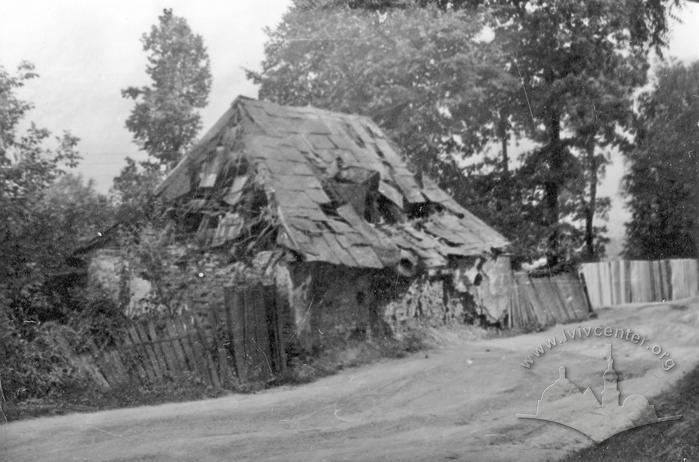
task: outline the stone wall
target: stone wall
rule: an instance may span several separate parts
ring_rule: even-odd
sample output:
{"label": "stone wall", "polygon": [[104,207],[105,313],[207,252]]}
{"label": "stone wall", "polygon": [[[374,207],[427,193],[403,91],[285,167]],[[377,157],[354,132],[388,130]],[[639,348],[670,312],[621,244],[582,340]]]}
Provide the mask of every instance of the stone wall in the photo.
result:
{"label": "stone wall", "polygon": [[425,326],[436,326],[473,322],[476,314],[476,285],[483,279],[480,275],[484,260],[463,261],[455,270],[432,276],[424,274],[416,278],[405,278],[390,269],[377,270],[349,268],[322,263],[285,262],[279,252],[262,252],[252,261],[230,263],[226,253],[204,252],[186,252],[181,248],[171,248],[158,276],[149,273],[140,263],[130,260],[117,251],[100,251],[94,255],[89,267],[89,280],[104,287],[117,300],[128,300],[124,307],[128,315],[135,316],[148,312],[186,309],[205,314],[210,305],[224,305],[224,288],[243,282],[263,282],[276,285],[288,319],[290,341],[308,352],[339,341],[358,340],[381,336],[399,337],[406,332]]}
{"label": "stone wall", "polygon": [[122,295],[122,275],[126,269],[126,263],[121,252],[115,249],[99,249],[91,256],[87,269],[88,279],[88,285],[92,288],[100,289],[117,303]]}
{"label": "stone wall", "polygon": [[396,297],[384,305],[383,310],[384,319],[391,327],[394,334],[399,336],[407,330],[418,328],[422,326],[429,326],[433,327],[467,322],[473,318],[475,305],[470,294],[458,292],[454,287],[450,277],[423,277],[410,282],[402,293],[396,294]]}
{"label": "stone wall", "polygon": [[[470,322],[476,317],[474,298],[468,290],[456,291],[453,273],[440,276],[425,276],[410,279],[402,277],[391,270],[374,270],[346,268],[322,263],[297,263],[279,267],[278,274],[282,275],[278,280],[289,302],[299,344],[305,349],[322,347],[325,343],[354,339],[362,339],[386,335],[398,338],[407,331],[426,326],[438,326]],[[466,279],[460,278],[462,285]]]}
{"label": "stone wall", "polygon": [[371,335],[370,324],[372,307],[377,305],[376,296],[372,291],[372,271],[362,271],[321,263],[292,263],[278,266],[276,271],[278,284],[289,303],[295,329],[295,339],[302,349],[307,350],[322,348],[325,343],[354,338],[361,339]]}
{"label": "stone wall", "polygon": [[97,250],[90,259],[87,270],[89,287],[103,292],[118,305],[122,306],[127,315],[144,310],[152,304],[152,284],[139,273],[131,262],[117,249],[106,248]]}
{"label": "stone wall", "polygon": [[158,271],[151,271],[135,258],[116,249],[100,249],[91,256],[88,268],[88,284],[105,292],[122,307],[127,315],[132,317],[155,312],[180,312],[183,308],[199,313],[205,313],[210,304],[224,304],[224,287],[232,285],[241,273],[252,273],[238,263],[228,263],[225,255],[206,252],[187,255],[182,249],[172,247]]}

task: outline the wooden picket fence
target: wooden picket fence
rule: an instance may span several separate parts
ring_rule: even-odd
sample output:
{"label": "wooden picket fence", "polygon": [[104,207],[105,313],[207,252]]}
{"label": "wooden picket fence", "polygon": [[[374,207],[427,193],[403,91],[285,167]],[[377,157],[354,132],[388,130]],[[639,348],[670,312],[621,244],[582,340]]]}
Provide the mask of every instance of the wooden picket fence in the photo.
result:
{"label": "wooden picket fence", "polygon": [[274,286],[253,285],[225,289],[225,306],[211,305],[206,313],[185,312],[179,315],[132,322],[119,336],[116,347],[105,351],[100,350],[88,340],[86,353],[74,354],[63,341],[63,348],[71,358],[74,365],[103,389],[125,384],[139,383],[145,385],[167,382],[184,377],[195,378],[216,389],[230,389],[239,384],[252,381],[266,381],[286,372],[286,361],[284,337],[286,318],[284,307],[278,300]]}
{"label": "wooden picket fence", "polygon": [[696,259],[671,259],[652,261],[620,260],[586,263],[581,266],[580,272],[584,279],[592,307],[612,306],[626,303],[667,301],[687,298],[699,295],[699,273]]}

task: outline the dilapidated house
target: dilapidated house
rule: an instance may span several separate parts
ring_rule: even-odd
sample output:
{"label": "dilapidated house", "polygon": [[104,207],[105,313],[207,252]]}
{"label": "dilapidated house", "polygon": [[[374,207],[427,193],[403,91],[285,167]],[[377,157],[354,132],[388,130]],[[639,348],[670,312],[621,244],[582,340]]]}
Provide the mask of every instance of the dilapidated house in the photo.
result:
{"label": "dilapidated house", "polygon": [[[288,302],[289,316],[300,342],[309,348],[332,338],[372,335],[377,332],[398,335],[406,328],[424,323],[433,325],[467,321],[478,310],[474,287],[480,282],[479,272],[508,244],[504,237],[454,201],[428,177],[413,170],[399,149],[370,118],[307,107],[290,107],[239,97],[155,191],[170,206],[170,214],[180,233],[229,262],[263,262],[263,272],[271,277]],[[218,284],[236,284],[223,278]]]}

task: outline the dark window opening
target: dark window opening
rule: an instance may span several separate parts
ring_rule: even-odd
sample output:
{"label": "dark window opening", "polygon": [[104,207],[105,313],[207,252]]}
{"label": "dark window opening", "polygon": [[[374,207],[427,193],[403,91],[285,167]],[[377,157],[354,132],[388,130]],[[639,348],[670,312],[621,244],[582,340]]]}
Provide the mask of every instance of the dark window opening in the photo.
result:
{"label": "dark window opening", "polygon": [[428,216],[433,212],[434,208],[432,203],[426,203],[409,204],[406,211],[410,219],[424,218]]}
{"label": "dark window opening", "polygon": [[345,128],[346,132],[348,135],[359,147],[363,148],[366,146],[364,142],[359,135],[350,124],[345,124]]}
{"label": "dark window opening", "polygon": [[183,229],[185,233],[193,233],[198,230],[202,220],[204,214],[198,213],[186,213],[182,221]]}

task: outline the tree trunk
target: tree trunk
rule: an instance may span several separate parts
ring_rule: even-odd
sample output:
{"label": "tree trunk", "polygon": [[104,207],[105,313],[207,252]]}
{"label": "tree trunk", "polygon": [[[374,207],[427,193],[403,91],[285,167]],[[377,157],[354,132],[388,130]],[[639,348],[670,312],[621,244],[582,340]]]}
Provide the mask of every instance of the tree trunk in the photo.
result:
{"label": "tree trunk", "polygon": [[550,228],[551,232],[548,239],[547,260],[548,267],[552,267],[557,265],[559,261],[559,232],[558,228],[559,216],[559,201],[563,164],[563,156],[562,147],[560,141],[560,116],[556,110],[552,109],[549,115],[548,125],[549,137],[549,143],[547,147],[548,153],[549,168],[548,177],[544,185],[545,192],[546,216],[546,225]]}
{"label": "tree trunk", "polygon": [[501,141],[502,167],[503,177],[506,178],[509,174],[509,169],[508,146],[509,136],[507,128],[507,115],[504,110],[500,110],[499,115],[498,135]]}
{"label": "tree trunk", "polygon": [[501,109],[499,112],[499,121],[497,129],[497,134],[501,142],[501,171],[493,190],[495,198],[496,211],[500,212],[511,205],[512,199],[512,192],[510,187],[509,174],[508,142],[509,138],[507,119],[505,111]]}
{"label": "tree trunk", "polygon": [[594,140],[588,144],[586,151],[589,169],[590,194],[587,206],[585,212],[585,238],[586,252],[588,261],[594,261],[596,256],[594,245],[594,219],[596,204],[597,183],[598,179],[597,170],[598,166],[594,155],[595,147]]}
{"label": "tree trunk", "polygon": [[[695,213],[693,219],[693,235],[695,247],[695,258],[699,259],[699,188],[695,185],[692,196],[691,197],[695,198],[693,200]],[[694,178],[699,179],[699,156],[695,155],[694,158]]]}

